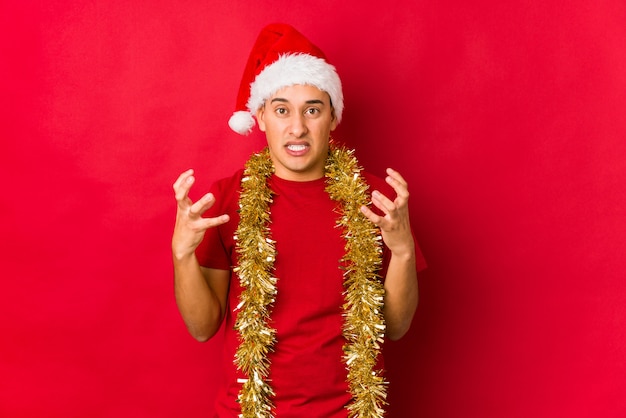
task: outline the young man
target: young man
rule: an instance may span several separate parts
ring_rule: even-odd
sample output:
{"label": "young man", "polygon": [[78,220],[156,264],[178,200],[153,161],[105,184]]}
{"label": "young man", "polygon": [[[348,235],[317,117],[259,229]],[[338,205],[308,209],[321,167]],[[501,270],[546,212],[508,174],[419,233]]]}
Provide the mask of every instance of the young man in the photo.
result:
{"label": "young man", "polygon": [[226,377],[216,405],[217,417],[316,417],[383,416],[385,386],[379,350],[384,336],[396,340],[407,332],[418,303],[417,271],[426,265],[413,238],[409,222],[407,184],[399,173],[388,168],[385,182],[361,170],[351,152],[333,144],[329,136],[341,119],[343,108],[342,86],[334,67],[328,63],[320,50],[289,25],[273,24],[263,29],[252,51],[243,78],[235,112],[228,124],[242,135],[254,128],[254,115],[268,142],[266,150],[250,158],[245,169],[215,183],[211,191],[194,203],[187,197],[195,179],[192,169],[181,174],[174,185],[178,209],[172,243],[177,304],[190,333],[201,342],[213,337],[224,320]]}

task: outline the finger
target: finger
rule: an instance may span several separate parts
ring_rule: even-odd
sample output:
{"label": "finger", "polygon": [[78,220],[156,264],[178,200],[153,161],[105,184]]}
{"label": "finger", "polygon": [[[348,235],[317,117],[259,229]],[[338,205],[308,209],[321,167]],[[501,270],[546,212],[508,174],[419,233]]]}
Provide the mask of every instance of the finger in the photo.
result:
{"label": "finger", "polygon": [[380,224],[383,220],[384,218],[378,215],[369,208],[367,206],[363,205],[360,209],[363,214],[373,223],[378,226],[380,226]]}
{"label": "finger", "polygon": [[403,185],[406,186],[407,184],[406,180],[403,177],[399,172],[391,168],[387,168],[386,172],[390,178],[391,177],[394,180]]}
{"label": "finger", "polygon": [[388,176],[386,177],[386,181],[389,185],[393,187],[399,197],[403,199],[408,199],[408,184],[405,180],[400,173],[388,167],[387,172]]}
{"label": "finger", "polygon": [[377,190],[372,193],[372,202],[376,207],[382,211],[387,215],[396,209],[396,204],[386,196]]}
{"label": "finger", "polygon": [[191,206],[189,210],[190,215],[199,217],[215,203],[215,196],[211,193],[207,193]]}
{"label": "finger", "polygon": [[194,171],[193,169],[189,169],[184,172],[180,174],[176,180],[173,185],[174,190],[176,191],[185,180],[185,179],[191,175],[193,175]]}
{"label": "finger", "polygon": [[193,170],[189,170],[182,174],[173,186],[175,194],[175,198],[180,204],[185,203],[191,203],[188,199],[188,195],[192,185],[195,181],[195,177],[193,175]]}
{"label": "finger", "polygon": [[220,216],[211,218],[201,218],[198,222],[198,228],[201,230],[205,230],[216,227],[225,223],[229,221],[230,219],[229,215],[225,214]]}

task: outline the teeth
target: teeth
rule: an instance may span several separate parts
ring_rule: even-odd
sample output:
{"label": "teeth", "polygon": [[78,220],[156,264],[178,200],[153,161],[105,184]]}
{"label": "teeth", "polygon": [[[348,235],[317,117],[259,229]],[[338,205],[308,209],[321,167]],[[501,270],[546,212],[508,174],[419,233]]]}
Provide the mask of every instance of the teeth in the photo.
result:
{"label": "teeth", "polygon": [[306,149],[306,146],[304,145],[288,145],[288,147],[287,148],[292,151],[297,152],[302,151]]}

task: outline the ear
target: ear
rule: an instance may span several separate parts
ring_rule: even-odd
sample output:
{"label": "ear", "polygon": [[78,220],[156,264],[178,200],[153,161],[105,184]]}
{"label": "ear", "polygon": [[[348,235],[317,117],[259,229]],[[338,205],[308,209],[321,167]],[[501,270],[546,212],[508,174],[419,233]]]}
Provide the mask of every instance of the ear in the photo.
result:
{"label": "ear", "polygon": [[264,120],[264,114],[265,106],[263,105],[258,109],[256,113],[256,117],[258,125],[260,131],[265,132],[266,130],[266,126]]}
{"label": "ear", "polygon": [[334,131],[338,124],[338,121],[336,116],[334,107],[331,107],[331,116],[332,118],[330,126],[330,131]]}

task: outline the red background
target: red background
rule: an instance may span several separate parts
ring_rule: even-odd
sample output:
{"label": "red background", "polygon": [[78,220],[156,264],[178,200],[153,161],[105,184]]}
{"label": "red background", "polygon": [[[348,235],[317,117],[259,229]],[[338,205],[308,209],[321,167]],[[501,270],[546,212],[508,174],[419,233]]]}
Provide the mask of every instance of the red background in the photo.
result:
{"label": "red background", "polygon": [[171,185],[180,172],[192,166],[198,171],[197,198],[216,178],[229,174],[264,143],[261,135],[242,139],[227,128],[247,54],[261,26],[273,21],[290,21],[324,50],[342,75],[346,97],[346,117],[335,136],[358,148],[357,154],[368,169],[381,175],[388,164],[400,170],[410,182],[412,223],[431,267],[420,277],[421,303],[408,337],[387,345],[390,385],[390,417],[625,417],[626,216],[626,8],[624,1],[400,1],[364,7],[361,1],[78,1],[0,2],[1,176],[0,417],[209,417],[218,373],[219,338],[202,345],[187,335],[174,303],[169,245],[175,210]]}

